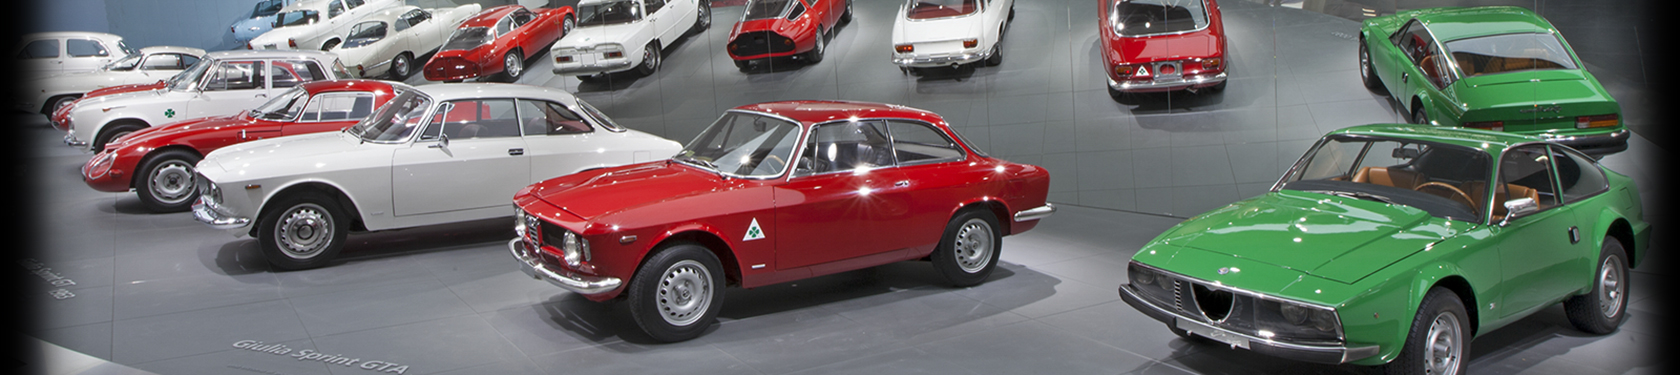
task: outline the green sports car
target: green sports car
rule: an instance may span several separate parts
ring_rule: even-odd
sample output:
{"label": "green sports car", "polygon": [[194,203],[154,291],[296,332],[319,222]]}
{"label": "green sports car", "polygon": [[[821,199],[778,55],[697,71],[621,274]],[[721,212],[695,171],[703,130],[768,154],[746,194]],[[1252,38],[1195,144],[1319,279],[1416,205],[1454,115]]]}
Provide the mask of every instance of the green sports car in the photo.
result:
{"label": "green sports car", "polygon": [[1650,236],[1635,183],[1574,149],[1534,137],[1476,129],[1397,124],[1378,124],[1346,128],[1326,134],[1266,193],[1193,217],[1159,235],[1135,254],[1119,292],[1124,301],[1187,339],[1209,340],[1277,357],[1331,364],[1383,365],[1391,374],[1463,374],[1471,339],[1563,301],[1571,324],[1584,331],[1603,334],[1616,330],[1626,314],[1629,269],[1644,259]]}
{"label": "green sports car", "polygon": [[1368,88],[1389,94],[1410,115],[1412,123],[1480,128],[1541,136],[1595,156],[1624,151],[1630,134],[1621,119],[1619,103],[1590,74],[1562,36],[1546,19],[1522,7],[1501,6],[1497,7],[1448,7],[1411,10],[1363,21],[1358,50],[1361,77]]}

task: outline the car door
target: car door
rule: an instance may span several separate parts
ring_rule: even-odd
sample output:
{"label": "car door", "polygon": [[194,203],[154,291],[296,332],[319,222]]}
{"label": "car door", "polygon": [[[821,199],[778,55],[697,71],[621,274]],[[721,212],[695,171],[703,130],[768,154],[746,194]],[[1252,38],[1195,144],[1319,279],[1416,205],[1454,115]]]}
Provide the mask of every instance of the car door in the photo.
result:
{"label": "car door", "polygon": [[874,213],[882,234],[878,237],[888,249],[907,249],[923,246],[928,250],[939,241],[949,220],[952,210],[977,195],[972,192],[987,180],[986,174],[995,172],[970,166],[965,162],[965,153],[957,143],[929,123],[911,120],[887,120],[897,166],[892,186],[878,193],[885,203]]}
{"label": "car door", "polygon": [[511,39],[524,53],[524,57],[528,58],[537,53],[541,50],[543,42],[537,32],[538,26],[534,21],[537,15],[527,9],[521,8],[510,14],[513,29]]}
{"label": "car door", "polygon": [[114,52],[117,46],[107,46],[98,40],[83,38],[70,38],[65,40],[65,53],[61,58],[61,72],[68,72],[92,71],[111,62],[118,57]]}
{"label": "car door", "polygon": [[392,165],[392,195],[394,216],[398,217],[507,206],[509,197],[531,183],[529,158],[524,155],[525,145],[516,116],[513,98],[459,100],[443,103],[434,113],[417,141],[412,146],[394,151]]}
{"label": "car door", "polygon": [[[518,114],[527,146],[526,153],[530,159],[532,182],[539,181],[573,173],[592,166],[625,164],[632,161],[631,151],[604,149],[599,141],[592,141],[590,135],[595,133],[596,129],[574,110],[562,104],[550,101],[521,99],[517,101]],[[649,158],[644,154],[642,160]]]}
{"label": "car door", "polygon": [[[1372,62],[1387,91],[1393,96],[1397,98],[1404,96],[1405,85],[1401,77],[1406,76],[1405,80],[1409,81],[1411,74],[1407,69],[1416,60],[1422,58],[1423,46],[1429,45],[1429,35],[1420,22],[1413,19],[1387,38],[1386,47],[1380,48],[1374,46],[1370,49]],[[1385,42],[1367,40],[1368,45]]]}
{"label": "car door", "polygon": [[178,108],[164,108],[164,123],[193,118],[222,114],[256,107],[266,101],[268,89],[267,76],[271,68],[268,61],[260,60],[226,60],[217,62],[206,75],[196,94]]}
{"label": "car door", "polygon": [[281,135],[292,135],[341,130],[370,115],[373,110],[374,96],[372,92],[358,91],[320,93],[314,96],[300,114],[296,121],[285,125],[280,129]]}
{"label": "car door", "polygon": [[672,8],[679,8],[670,3],[679,2],[685,0],[646,0],[642,2],[644,18],[653,28],[662,45],[668,45],[682,32],[675,30],[683,16],[675,14]]}
{"label": "car door", "polygon": [[[1501,158],[1498,174],[1508,200],[1534,198],[1539,211],[1512,217],[1492,229],[1492,242],[1498,244],[1503,281],[1501,287],[1507,291],[1499,303],[1502,316],[1526,313],[1557,301],[1559,297],[1580,286],[1580,280],[1567,277],[1571,260],[1592,252],[1584,246],[1592,241],[1581,241],[1577,220],[1569,205],[1562,204],[1557,193],[1556,177],[1551,154],[1543,143],[1508,149]],[[1503,208],[1503,202],[1491,202]]]}
{"label": "car door", "polygon": [[880,121],[843,121],[819,125],[812,129],[795,164],[794,174],[789,181],[776,189],[776,226],[782,235],[776,237],[776,269],[784,270],[828,263],[893,250],[883,244],[879,212],[898,211],[892,207],[901,204],[885,199],[876,192],[892,189],[895,182],[900,180],[898,172],[890,167],[894,162],[884,123]]}
{"label": "car door", "polygon": [[412,50],[417,56],[426,54],[442,45],[446,39],[450,31],[442,21],[435,19],[434,14],[421,9],[416,9],[406,14],[402,17],[409,26]]}
{"label": "car door", "polygon": [[14,56],[15,60],[20,62],[26,72],[43,76],[62,72],[62,61],[60,61],[62,46],[62,40],[54,38],[45,38],[30,41],[20,48]]}

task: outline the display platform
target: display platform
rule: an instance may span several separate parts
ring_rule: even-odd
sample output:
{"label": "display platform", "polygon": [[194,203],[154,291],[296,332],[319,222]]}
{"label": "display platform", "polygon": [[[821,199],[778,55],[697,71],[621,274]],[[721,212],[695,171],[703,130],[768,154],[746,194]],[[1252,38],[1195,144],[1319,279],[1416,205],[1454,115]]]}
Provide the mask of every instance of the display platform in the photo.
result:
{"label": "display platform", "polygon": [[[1126,262],[1140,246],[1185,217],[1263,192],[1322,133],[1353,124],[1403,121],[1391,99],[1361,87],[1355,61],[1357,22],[1325,14],[1240,0],[1222,3],[1231,41],[1231,84],[1221,93],[1108,97],[1098,63],[1093,0],[1019,1],[1002,65],[924,77],[903,76],[888,60],[888,34],[896,1],[857,0],[855,21],[839,30],[823,63],[779,62],[772,68],[741,73],[721,48],[741,7],[717,7],[711,29],[668,48],[664,68],[648,78],[623,73],[596,84],[552,75],[547,54],[537,56],[522,83],[566,88],[626,126],[685,142],[728,108],[747,103],[791,99],[849,99],[896,103],[933,110],[995,157],[1045,166],[1052,172],[1051,198],[1061,209],[1031,232],[1004,239],[1000,268],[987,283],[971,288],[948,288],[928,262],[905,262],[755,289],[729,289],[716,327],[695,341],[658,345],[638,330],[621,304],[598,304],[523,275],[506,250],[512,220],[492,220],[353,235],[339,262],[321,269],[285,272],[270,269],[252,240],[204,227],[186,213],[152,214],[131,193],[96,193],[81,182],[78,171],[90,154],[65,146],[39,116],[8,116],[25,156],[21,181],[32,184],[33,252],[16,262],[28,273],[21,289],[37,318],[14,328],[44,353],[27,362],[46,373],[275,374],[699,374],[878,373],[987,374],[1374,373],[1369,367],[1311,365],[1181,339],[1118,299]],[[1592,336],[1571,328],[1559,304],[1473,341],[1469,372],[1477,374],[1654,374],[1667,367],[1663,279],[1672,276],[1661,228],[1649,261],[1632,272],[1628,322],[1612,335]],[[1651,139],[1635,134],[1629,150],[1601,161],[1639,182],[1651,225],[1668,229],[1665,151]],[[1654,102],[1609,73],[1602,76],[1635,122],[1650,111],[1630,104]]]}

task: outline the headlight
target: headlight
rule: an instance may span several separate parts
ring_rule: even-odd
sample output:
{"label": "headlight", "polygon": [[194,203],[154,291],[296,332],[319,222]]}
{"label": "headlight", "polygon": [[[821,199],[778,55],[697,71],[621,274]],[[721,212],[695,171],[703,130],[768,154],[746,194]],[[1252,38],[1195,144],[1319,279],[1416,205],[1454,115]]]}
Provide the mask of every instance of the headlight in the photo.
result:
{"label": "headlight", "polygon": [[1258,308],[1255,312],[1255,325],[1260,336],[1280,341],[1304,344],[1325,344],[1338,345],[1343,343],[1341,328],[1339,318],[1335,310],[1328,307],[1272,298],[1264,298],[1258,304]]}
{"label": "headlight", "polygon": [[1155,280],[1156,276],[1154,272],[1146,268],[1133,264],[1128,270],[1129,275],[1134,285],[1141,287],[1152,284]]}
{"label": "headlight", "polygon": [[102,177],[108,173],[114,164],[115,152],[104,152],[90,165],[86,174],[91,178],[98,178]]}

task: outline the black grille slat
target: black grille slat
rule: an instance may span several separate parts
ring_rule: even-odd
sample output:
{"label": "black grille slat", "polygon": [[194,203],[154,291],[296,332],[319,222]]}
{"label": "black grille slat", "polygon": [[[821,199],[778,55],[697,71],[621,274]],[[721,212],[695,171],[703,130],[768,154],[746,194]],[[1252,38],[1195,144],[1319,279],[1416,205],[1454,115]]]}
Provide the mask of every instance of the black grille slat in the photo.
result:
{"label": "black grille slat", "polygon": [[772,53],[788,52],[793,50],[795,46],[789,39],[773,32],[750,32],[741,34],[729,44],[729,50],[738,56],[751,56]]}

